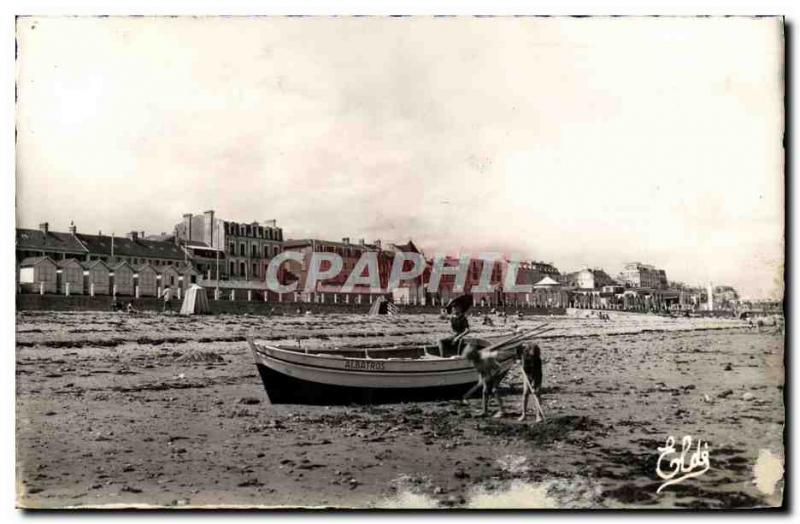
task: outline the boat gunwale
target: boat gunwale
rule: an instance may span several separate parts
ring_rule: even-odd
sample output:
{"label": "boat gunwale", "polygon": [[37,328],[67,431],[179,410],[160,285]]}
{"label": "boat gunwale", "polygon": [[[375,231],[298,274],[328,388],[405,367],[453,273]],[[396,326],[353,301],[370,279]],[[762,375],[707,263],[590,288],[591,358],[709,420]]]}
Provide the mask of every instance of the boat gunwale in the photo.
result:
{"label": "boat gunwale", "polygon": [[[288,366],[301,368],[309,370],[316,370],[343,375],[351,375],[370,374],[375,376],[386,375],[395,377],[400,376],[437,376],[461,374],[475,372],[473,367],[465,367],[452,369],[438,370],[400,370],[396,371],[372,369],[344,369],[324,367],[308,363],[299,363],[282,359],[278,357],[264,353],[258,351],[258,356],[262,359],[270,359],[281,363]],[[267,365],[265,362],[261,365]],[[477,381],[476,375],[475,381]]]}
{"label": "boat gunwale", "polygon": [[[302,348],[285,348],[265,343],[259,343],[257,338],[249,335],[247,338],[253,350],[262,347],[274,351],[302,355],[317,358],[341,360],[387,361],[396,362],[407,361],[411,362],[428,361],[452,361],[466,358],[460,355],[454,355],[450,357],[440,357],[435,355],[431,355],[426,352],[426,348],[432,348],[437,347],[432,345],[410,346],[391,348],[353,348],[351,351],[345,348],[326,352],[307,352],[302,350]],[[413,358],[409,357],[378,358],[368,357],[351,357],[334,354],[337,352],[345,353],[350,352],[373,352],[377,353],[384,352],[410,351],[415,349],[423,351],[423,353],[435,358],[429,359],[418,357]],[[476,337],[469,340],[492,344],[486,338],[480,337]]]}
{"label": "boat gunwale", "polygon": [[[253,350],[260,353],[264,353],[263,349],[259,351],[260,348],[265,348],[269,350],[284,353],[300,355],[321,359],[336,360],[336,361],[347,360],[353,360],[373,362],[377,361],[392,362],[419,362],[423,361],[430,362],[436,362],[462,360],[466,360],[463,356],[457,355],[450,357],[439,357],[431,354],[432,359],[403,357],[389,358],[353,357],[328,353],[306,353],[302,351],[282,348],[268,344],[258,344],[255,340],[251,340]],[[392,351],[401,351],[404,349],[400,348]],[[425,346],[421,346],[423,352]]]}

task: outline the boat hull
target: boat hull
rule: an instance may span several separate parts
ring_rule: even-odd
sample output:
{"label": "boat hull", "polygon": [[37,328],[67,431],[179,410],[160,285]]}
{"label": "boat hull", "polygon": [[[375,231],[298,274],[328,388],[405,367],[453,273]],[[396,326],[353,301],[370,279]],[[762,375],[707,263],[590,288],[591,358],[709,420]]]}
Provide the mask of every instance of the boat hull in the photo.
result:
{"label": "boat hull", "polygon": [[460,398],[477,384],[478,376],[470,362],[462,358],[434,359],[376,358],[350,358],[334,355],[308,354],[255,343],[252,339],[248,339],[266,392],[271,403],[332,405],[339,404],[372,404]]}
{"label": "boat hull", "polygon": [[375,404],[454,399],[463,396],[478,380],[464,384],[407,388],[379,388],[335,385],[303,380],[278,372],[262,364],[256,364],[270,403],[275,404],[343,405],[350,404]]}

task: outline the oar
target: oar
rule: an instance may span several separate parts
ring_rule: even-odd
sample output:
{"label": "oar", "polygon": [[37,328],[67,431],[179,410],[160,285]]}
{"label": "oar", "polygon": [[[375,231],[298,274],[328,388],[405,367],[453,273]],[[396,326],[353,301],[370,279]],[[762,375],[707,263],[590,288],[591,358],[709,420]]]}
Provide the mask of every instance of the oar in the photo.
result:
{"label": "oar", "polygon": [[503,351],[519,344],[522,342],[546,332],[553,330],[555,328],[550,328],[546,329],[541,329],[537,331],[530,331],[507,340],[488,347],[481,350],[481,353],[485,355],[489,353]]}
{"label": "oar", "polygon": [[506,343],[500,344],[492,351],[497,353],[514,350],[516,346],[530,339],[543,334],[554,330],[556,328],[549,328],[547,329],[541,330],[535,333],[531,333],[527,334],[523,337],[518,338],[512,341],[507,341]]}
{"label": "oar", "polygon": [[505,337],[510,337],[503,342],[504,343],[511,341],[511,340],[529,333],[540,330],[548,325],[547,323],[534,327],[524,332],[516,331],[507,332],[499,333],[490,333],[486,335],[488,338]]}
{"label": "oar", "polygon": [[543,329],[546,324],[525,332],[516,334],[506,339],[489,346],[480,350],[484,354],[496,350],[505,345],[514,344],[523,339],[537,333]]}

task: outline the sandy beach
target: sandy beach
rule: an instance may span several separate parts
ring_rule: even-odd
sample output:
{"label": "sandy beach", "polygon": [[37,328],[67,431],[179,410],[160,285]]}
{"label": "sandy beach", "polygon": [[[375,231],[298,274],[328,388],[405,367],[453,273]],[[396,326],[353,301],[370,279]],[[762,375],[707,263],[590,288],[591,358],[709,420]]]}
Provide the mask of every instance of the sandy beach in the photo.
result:
{"label": "sandy beach", "polygon": [[[269,404],[245,340],[248,332],[288,346],[390,345],[402,340],[429,342],[447,333],[448,324],[434,315],[402,315],[381,319],[359,315],[182,317],[175,315],[90,312],[25,312],[17,314],[17,405],[16,436],[18,505],[33,508],[158,505],[180,508],[208,506],[417,507],[537,507],[602,508],[637,507],[727,508],[780,505],[783,481],[754,483],[754,472],[783,459],[784,337],[776,328],[749,329],[744,322],[724,319],[674,319],[645,315],[620,315],[609,320],[563,317],[531,317],[481,330],[478,319],[470,319],[478,333],[501,332],[548,323],[555,329],[540,340],[545,368],[544,423],[517,422],[521,377],[515,370],[504,380],[504,397],[510,414],[501,420],[476,418],[477,399],[465,406],[458,401],[335,407]],[[671,434],[679,442],[685,434],[709,443],[710,470],[656,493],[662,481],[656,474],[658,449]]]}

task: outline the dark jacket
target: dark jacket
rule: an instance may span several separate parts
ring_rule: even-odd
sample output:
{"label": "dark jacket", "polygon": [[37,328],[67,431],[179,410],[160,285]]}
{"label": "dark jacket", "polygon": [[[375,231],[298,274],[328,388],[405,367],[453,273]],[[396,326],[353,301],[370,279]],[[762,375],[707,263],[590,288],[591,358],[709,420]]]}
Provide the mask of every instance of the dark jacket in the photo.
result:
{"label": "dark jacket", "polygon": [[465,331],[469,328],[469,324],[466,315],[460,315],[451,317],[451,328],[457,335]]}

